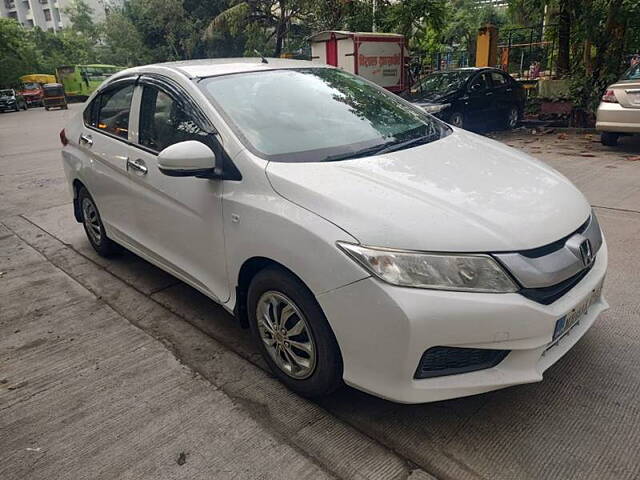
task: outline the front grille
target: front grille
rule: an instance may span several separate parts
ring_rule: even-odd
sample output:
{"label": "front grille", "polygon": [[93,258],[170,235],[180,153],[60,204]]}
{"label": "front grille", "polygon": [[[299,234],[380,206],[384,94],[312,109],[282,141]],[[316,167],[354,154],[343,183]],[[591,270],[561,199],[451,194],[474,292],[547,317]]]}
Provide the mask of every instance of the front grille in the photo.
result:
{"label": "front grille", "polygon": [[554,302],[563,296],[583,279],[590,270],[590,267],[563,281],[553,286],[541,288],[522,288],[519,292],[525,297],[542,304],[548,305]]}
{"label": "front grille", "polygon": [[436,346],[428,349],[423,354],[414,375],[414,379],[421,379],[472,372],[493,367],[502,361],[508,354],[510,350],[497,350],[451,347]]}
{"label": "front grille", "polygon": [[546,245],[539,247],[527,250],[523,250],[518,252],[522,255],[529,258],[538,258],[547,255],[563,248],[567,240],[577,233],[581,234],[581,233],[585,232],[591,221],[591,217],[589,217],[578,229],[562,238],[556,241]]}

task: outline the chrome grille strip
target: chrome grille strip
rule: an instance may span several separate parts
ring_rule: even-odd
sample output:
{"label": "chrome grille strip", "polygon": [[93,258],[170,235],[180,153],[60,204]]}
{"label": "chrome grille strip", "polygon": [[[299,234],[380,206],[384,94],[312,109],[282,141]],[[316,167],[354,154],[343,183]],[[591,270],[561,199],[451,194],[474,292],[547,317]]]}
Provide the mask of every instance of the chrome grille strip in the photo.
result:
{"label": "chrome grille strip", "polygon": [[595,214],[592,212],[589,222],[582,232],[576,233],[568,238],[562,247],[546,255],[534,258],[528,257],[517,252],[493,254],[524,288],[541,288],[553,286],[562,282],[590,267],[592,263],[586,263],[580,250],[580,246],[585,239],[589,240],[593,259],[602,245],[602,233]]}

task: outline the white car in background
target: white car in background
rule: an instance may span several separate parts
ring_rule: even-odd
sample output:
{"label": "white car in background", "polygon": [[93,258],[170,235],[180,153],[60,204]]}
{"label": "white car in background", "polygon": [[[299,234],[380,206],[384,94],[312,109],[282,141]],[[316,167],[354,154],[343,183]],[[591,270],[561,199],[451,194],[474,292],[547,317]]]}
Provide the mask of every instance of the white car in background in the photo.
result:
{"label": "white car in background", "polygon": [[596,129],[601,132],[601,143],[607,146],[615,146],[620,136],[640,133],[640,64],[637,64],[626,72],[617,83],[609,86],[603,96],[597,112]]}
{"label": "white car in background", "polygon": [[586,199],[563,175],[526,155],[496,142],[450,126],[363,79],[334,68],[299,61],[242,59],[179,62],[139,67],[114,74],[90,98],[84,111],[61,131],[63,163],[73,197],[75,214],[99,255],[111,255],[120,244],[204,293],[248,324],[270,368],[288,387],[304,396],[326,395],[344,383],[393,401],[415,403],[463,396],[542,379],[542,373],[576,343],[607,306],[601,292],[607,265],[607,250],[598,222]]}

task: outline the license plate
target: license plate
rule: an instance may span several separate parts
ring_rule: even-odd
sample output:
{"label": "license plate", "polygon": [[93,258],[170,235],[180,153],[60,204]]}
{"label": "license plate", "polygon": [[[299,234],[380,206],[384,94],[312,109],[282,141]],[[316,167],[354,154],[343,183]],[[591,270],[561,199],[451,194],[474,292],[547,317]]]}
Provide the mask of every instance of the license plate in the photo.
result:
{"label": "license plate", "polygon": [[601,282],[585,299],[572,310],[564,316],[557,320],[554,331],[552,344],[556,342],[569,332],[572,328],[578,324],[583,316],[586,315],[590,307],[600,298],[602,291],[603,283]]}
{"label": "license plate", "polygon": [[640,105],[640,91],[629,91],[628,93],[628,97],[630,101],[633,105]]}

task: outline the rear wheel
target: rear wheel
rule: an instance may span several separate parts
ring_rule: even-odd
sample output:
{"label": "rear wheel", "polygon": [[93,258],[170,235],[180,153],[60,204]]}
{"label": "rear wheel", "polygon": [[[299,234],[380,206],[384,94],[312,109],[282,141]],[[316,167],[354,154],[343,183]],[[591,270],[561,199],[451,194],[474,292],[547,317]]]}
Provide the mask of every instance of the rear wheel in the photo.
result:
{"label": "rear wheel", "polygon": [[249,321],[253,337],[257,342],[263,357],[273,372],[288,388],[305,397],[315,397],[329,394],[342,385],[342,359],[336,339],[321,309],[312,293],[296,277],[280,268],[270,267],[259,272],[250,283],[247,301]]}
{"label": "rear wheel", "polygon": [[78,193],[78,203],[80,207],[82,222],[89,241],[98,254],[104,257],[108,257],[117,252],[119,248],[117,244],[108,238],[97,207],[92,197],[84,187],[81,187]]}
{"label": "rear wheel", "polygon": [[611,132],[602,132],[601,135],[601,143],[606,146],[616,146],[618,142],[619,136],[619,134]]}
{"label": "rear wheel", "polygon": [[508,129],[512,129],[516,128],[518,124],[520,119],[520,115],[519,110],[516,106],[511,106],[507,111],[505,119],[505,127]]}

